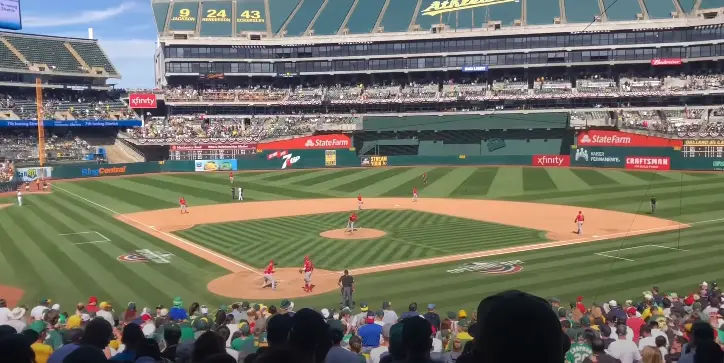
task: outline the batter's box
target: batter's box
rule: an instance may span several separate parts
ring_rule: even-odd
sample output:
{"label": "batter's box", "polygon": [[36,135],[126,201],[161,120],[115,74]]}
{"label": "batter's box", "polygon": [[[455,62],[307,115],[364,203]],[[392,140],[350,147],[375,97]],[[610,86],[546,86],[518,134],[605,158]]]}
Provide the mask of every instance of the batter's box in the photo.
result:
{"label": "batter's box", "polygon": [[677,248],[658,245],[640,245],[642,246],[637,246],[619,249],[617,249],[596,253],[593,254],[604,257],[626,261],[632,262],[636,261],[628,257],[633,257],[630,255],[627,257],[621,257],[626,256],[626,252],[629,251],[645,248],[656,249],[662,249],[666,250],[684,252],[688,252],[688,250],[684,249]]}
{"label": "batter's box", "polygon": [[111,240],[99,232],[95,231],[88,231],[84,232],[79,232],[60,234],[59,235],[64,237],[76,245],[93,244],[104,243],[111,242]]}

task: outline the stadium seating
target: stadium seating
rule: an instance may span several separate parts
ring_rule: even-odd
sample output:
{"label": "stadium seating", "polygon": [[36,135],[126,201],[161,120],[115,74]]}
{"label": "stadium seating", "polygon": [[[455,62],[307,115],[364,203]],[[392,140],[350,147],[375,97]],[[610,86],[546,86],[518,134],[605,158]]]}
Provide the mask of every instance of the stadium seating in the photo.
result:
{"label": "stadium seating", "polygon": [[[87,155],[95,153],[95,149],[86,141],[77,136],[74,136],[72,132],[66,132],[60,135],[55,134],[51,131],[46,131],[45,140],[45,144],[46,160],[55,162],[84,160]],[[17,162],[37,161],[38,157],[38,137],[37,131],[5,131],[0,134],[0,157]]]}
{"label": "stadium seating", "polygon": [[[138,119],[138,115],[120,100],[120,95],[116,93],[81,93],[56,90],[52,91],[46,90],[43,97],[43,120],[119,120]],[[0,90],[0,119],[6,118],[10,119],[37,120],[34,89],[32,93],[15,91],[4,94]],[[18,118],[2,116],[11,112]]]}

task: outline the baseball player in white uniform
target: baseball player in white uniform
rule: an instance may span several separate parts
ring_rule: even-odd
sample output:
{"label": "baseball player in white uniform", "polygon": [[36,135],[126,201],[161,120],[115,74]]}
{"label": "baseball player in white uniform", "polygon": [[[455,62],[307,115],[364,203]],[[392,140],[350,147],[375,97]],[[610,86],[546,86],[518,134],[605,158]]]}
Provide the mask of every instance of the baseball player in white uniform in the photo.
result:
{"label": "baseball player in white uniform", "polygon": [[17,194],[18,206],[22,206],[22,193],[19,189],[17,192]]}
{"label": "baseball player in white uniform", "polygon": [[238,199],[239,201],[243,201],[243,189],[244,188],[240,187],[238,189]]}

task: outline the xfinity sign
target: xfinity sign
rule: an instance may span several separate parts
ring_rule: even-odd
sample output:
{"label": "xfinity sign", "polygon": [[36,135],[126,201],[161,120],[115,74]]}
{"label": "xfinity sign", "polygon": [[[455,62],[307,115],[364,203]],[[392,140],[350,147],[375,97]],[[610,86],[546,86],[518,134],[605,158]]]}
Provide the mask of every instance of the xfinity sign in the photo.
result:
{"label": "xfinity sign", "polygon": [[131,108],[136,109],[153,109],[157,108],[157,100],[155,94],[130,94],[129,99],[129,104]]}
{"label": "xfinity sign", "polygon": [[543,167],[565,167],[570,166],[570,155],[532,155],[532,166]]}

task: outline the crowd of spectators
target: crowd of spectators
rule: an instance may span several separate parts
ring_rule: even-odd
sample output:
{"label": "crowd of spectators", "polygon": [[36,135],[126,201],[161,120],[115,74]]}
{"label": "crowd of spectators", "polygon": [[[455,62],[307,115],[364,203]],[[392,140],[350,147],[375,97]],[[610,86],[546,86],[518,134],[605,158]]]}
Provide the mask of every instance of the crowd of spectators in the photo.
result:
{"label": "crowd of spectators", "polygon": [[[65,161],[74,160],[83,160],[89,154],[94,154],[94,148],[86,141],[70,132],[64,133],[59,135],[46,130],[44,147],[46,154],[46,158],[53,160],[61,160]],[[37,131],[15,131],[0,134],[0,156],[13,160],[38,160],[38,136]]]}
{"label": "crowd of spectators", "polygon": [[685,74],[669,74],[659,77],[643,76],[635,74],[622,75],[616,79],[595,74],[578,75],[575,80],[567,76],[538,77],[532,80],[513,76],[490,80],[476,79],[466,79],[442,82],[416,82],[380,84],[360,84],[325,86],[300,86],[285,88],[276,88],[265,86],[219,90],[197,90],[190,87],[176,87],[163,90],[166,99],[173,102],[192,101],[212,101],[278,103],[285,105],[330,103],[334,104],[355,103],[404,103],[467,100],[484,100],[595,97],[646,96],[662,96],[685,92],[708,90],[719,90],[724,88],[724,75],[718,73],[689,75]]}
{"label": "crowd of spectators", "polygon": [[161,139],[165,141],[182,140],[217,139],[244,139],[248,141],[257,141],[289,136],[309,134],[319,130],[340,129],[346,125],[353,125],[359,120],[355,117],[343,116],[285,116],[262,118],[247,118],[239,117],[217,118],[219,117],[209,118],[201,116],[173,116],[165,120],[148,120],[142,128],[135,128],[128,131],[129,136],[139,139]]}
{"label": "crowd of spectators", "polygon": [[12,180],[14,176],[14,165],[12,161],[10,160],[6,160],[2,162],[0,162],[0,183],[4,182],[8,182]]}
{"label": "crowd of spectators", "polygon": [[621,110],[616,112],[619,127],[623,129],[630,129],[651,131],[686,138],[694,138],[698,137],[711,138],[715,138],[724,137],[724,107],[714,108],[689,108],[687,107],[682,110],[659,110],[639,111]]}
{"label": "crowd of spectators", "polygon": [[434,303],[421,306],[413,302],[398,314],[389,301],[373,306],[363,303],[353,308],[312,310],[308,308],[296,309],[292,301],[285,299],[278,306],[244,302],[212,308],[195,302],[188,305],[178,296],[169,306],[141,307],[131,302],[117,312],[109,302],[93,297],[68,309],[43,298],[32,310],[22,306],[9,306],[0,298],[0,351],[4,361],[20,363],[90,363],[110,361],[134,362],[221,363],[381,363],[404,362],[451,363],[664,363],[721,363],[724,359],[724,298],[716,284],[703,282],[690,294],[680,297],[675,293],[664,294],[655,286],[637,301],[586,304],[582,295],[565,307],[558,298],[545,299],[515,290],[507,291],[485,298],[471,314],[463,310],[439,314]]}
{"label": "crowd of spectators", "polygon": [[[118,93],[92,92],[45,91],[43,96],[42,119],[49,120],[117,120],[138,119],[138,115],[121,101]],[[35,94],[19,92],[0,92],[0,114],[4,111],[11,111],[22,120],[37,120],[37,110]]]}

